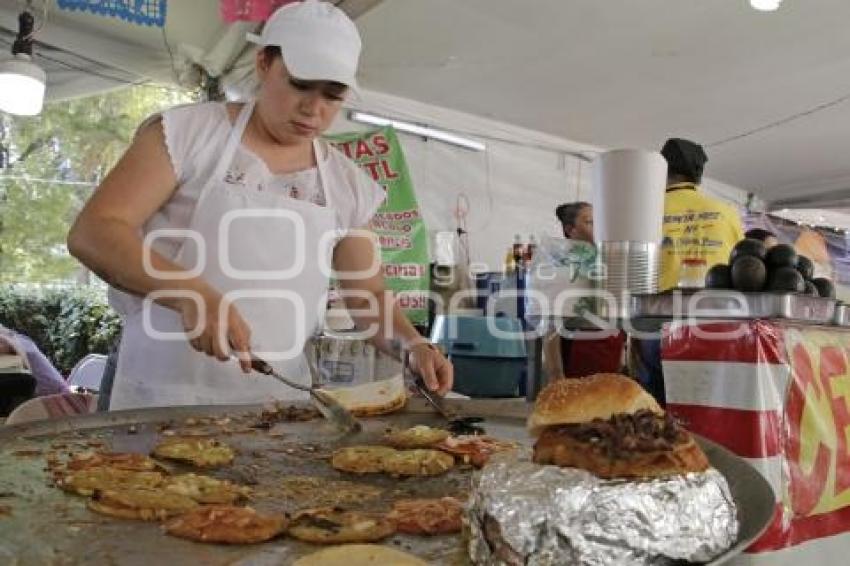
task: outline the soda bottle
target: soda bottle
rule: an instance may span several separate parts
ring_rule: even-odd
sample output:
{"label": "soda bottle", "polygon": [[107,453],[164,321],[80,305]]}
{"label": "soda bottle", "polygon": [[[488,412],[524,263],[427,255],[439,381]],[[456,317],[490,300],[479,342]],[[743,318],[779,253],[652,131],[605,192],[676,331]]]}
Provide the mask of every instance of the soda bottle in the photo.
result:
{"label": "soda bottle", "polygon": [[516,265],[512,247],[508,247],[507,251],[504,259],[503,270],[505,274],[512,273],[516,270]]}
{"label": "soda bottle", "polygon": [[520,234],[515,234],[512,249],[514,261],[517,269],[521,269],[524,265],[525,248]]}
{"label": "soda bottle", "polygon": [[535,236],[531,234],[527,245],[525,249],[525,260],[526,266],[530,266],[533,258],[533,256],[536,250],[537,244]]}

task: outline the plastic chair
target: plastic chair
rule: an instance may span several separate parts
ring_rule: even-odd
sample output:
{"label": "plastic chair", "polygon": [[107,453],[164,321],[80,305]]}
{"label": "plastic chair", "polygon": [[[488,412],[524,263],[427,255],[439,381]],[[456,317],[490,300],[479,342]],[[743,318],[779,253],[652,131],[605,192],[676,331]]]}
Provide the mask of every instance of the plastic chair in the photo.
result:
{"label": "plastic chair", "polygon": [[99,354],[89,354],[77,363],[70,373],[68,379],[68,384],[74,391],[82,391],[99,392],[101,383],[106,365],[107,356]]}
{"label": "plastic chair", "polygon": [[33,398],[18,405],[9,415],[5,422],[6,425],[18,424],[40,420],[92,413],[96,411],[98,396],[85,393],[64,393]]}

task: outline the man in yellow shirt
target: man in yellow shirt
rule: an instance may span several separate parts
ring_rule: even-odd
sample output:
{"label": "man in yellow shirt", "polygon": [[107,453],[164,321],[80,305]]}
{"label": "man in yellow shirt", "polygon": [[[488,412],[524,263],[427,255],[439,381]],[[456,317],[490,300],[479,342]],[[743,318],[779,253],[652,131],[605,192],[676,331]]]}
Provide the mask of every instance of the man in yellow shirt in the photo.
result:
{"label": "man in yellow shirt", "polygon": [[740,215],[734,207],[702,194],[699,187],[707,157],[701,145],[685,139],[671,138],[664,145],[661,152],[668,163],[668,175],[663,222],[663,234],[661,255],[662,263],[660,287],[662,291],[677,287],[682,261],[686,259],[704,260],[707,269],[716,264],[727,263],[732,247],[744,237]]}

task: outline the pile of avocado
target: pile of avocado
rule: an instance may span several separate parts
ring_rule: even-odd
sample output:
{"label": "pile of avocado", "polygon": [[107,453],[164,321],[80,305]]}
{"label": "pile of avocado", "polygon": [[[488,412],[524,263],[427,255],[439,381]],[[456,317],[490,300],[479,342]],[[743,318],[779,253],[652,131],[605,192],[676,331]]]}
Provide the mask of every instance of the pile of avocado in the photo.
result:
{"label": "pile of avocado", "polygon": [[716,264],[707,271],[705,282],[707,289],[731,289],[743,292],[769,292],[798,293],[816,297],[836,298],[834,284],[826,278],[813,278],[814,266],[810,258],[797,254],[793,245],[779,244],[768,250],[762,241],[754,239],[745,239],[737,242],[730,255],[729,264]]}

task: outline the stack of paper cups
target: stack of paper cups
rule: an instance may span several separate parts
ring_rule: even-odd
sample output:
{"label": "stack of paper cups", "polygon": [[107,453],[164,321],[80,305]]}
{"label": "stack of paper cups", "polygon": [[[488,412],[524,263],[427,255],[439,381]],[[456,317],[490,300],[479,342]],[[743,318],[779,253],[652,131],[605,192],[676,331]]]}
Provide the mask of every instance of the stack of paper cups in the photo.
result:
{"label": "stack of paper cups", "polygon": [[660,153],[633,149],[611,151],[603,154],[594,162],[594,235],[597,243],[628,241],[661,243],[662,221],[667,171],[667,162]]}
{"label": "stack of paper cups", "polygon": [[662,224],[667,171],[667,162],[660,153],[634,149],[623,149],[604,153],[594,163],[593,177],[594,181],[593,203],[594,234],[603,268],[603,288],[616,296],[620,296],[624,293],[657,293],[660,264],[659,248],[662,236]]}

